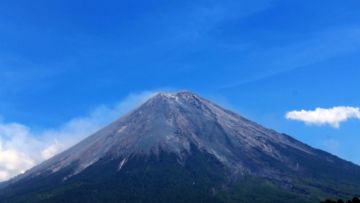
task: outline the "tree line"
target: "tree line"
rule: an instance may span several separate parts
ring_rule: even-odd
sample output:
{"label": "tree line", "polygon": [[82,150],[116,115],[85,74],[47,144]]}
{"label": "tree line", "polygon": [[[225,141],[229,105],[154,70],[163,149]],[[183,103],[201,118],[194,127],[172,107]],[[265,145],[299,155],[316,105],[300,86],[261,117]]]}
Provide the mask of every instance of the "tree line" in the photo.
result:
{"label": "tree line", "polygon": [[323,203],[360,203],[360,199],[357,197],[355,197],[351,200],[346,200],[348,201],[340,199],[338,200],[328,200],[330,199],[320,202]]}

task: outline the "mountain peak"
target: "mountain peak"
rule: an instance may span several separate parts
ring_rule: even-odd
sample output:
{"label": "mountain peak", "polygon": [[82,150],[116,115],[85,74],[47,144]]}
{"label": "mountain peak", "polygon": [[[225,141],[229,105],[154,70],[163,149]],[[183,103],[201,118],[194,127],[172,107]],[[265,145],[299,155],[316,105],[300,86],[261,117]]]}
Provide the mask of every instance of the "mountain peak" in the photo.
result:
{"label": "mountain peak", "polygon": [[[174,154],[181,160],[185,159],[191,153],[193,148],[212,155],[223,164],[231,169],[236,173],[245,173],[256,172],[251,164],[247,163],[251,159],[256,160],[259,151],[278,161],[284,161],[287,155],[281,153],[273,143],[295,148],[308,153],[310,150],[306,146],[299,143],[295,143],[283,136],[271,130],[265,128],[217,105],[188,91],[178,92],[160,92],[131,113],[123,117],[61,154],[46,162],[33,171],[44,170],[56,171],[73,163],[78,163],[76,174],[105,157],[114,157],[124,159],[137,155],[151,155],[163,152]],[[246,154],[246,159],[238,154]]]}
{"label": "mountain peak", "polygon": [[[305,194],[304,188],[309,188],[309,195],[315,184],[311,182],[299,184],[299,177],[303,178],[300,182],[304,180],[311,180],[315,177],[335,180],[344,179],[348,182],[356,185],[354,191],[358,191],[360,184],[360,168],[326,153],[312,148],[288,136],[266,128],[239,115],[223,108],[189,91],[161,92],[151,98],[138,108],[109,125],[62,153],[37,166],[9,182],[19,186],[21,192],[22,185],[32,185],[33,180],[58,180],[59,185],[70,183],[83,177],[85,181],[90,183],[93,179],[98,180],[106,186],[109,182],[123,184],[127,180],[134,180],[130,177],[149,177],[145,175],[138,175],[144,172],[157,179],[147,179],[148,188],[166,188],[172,185],[177,185],[179,177],[187,179],[190,183],[185,188],[202,186],[194,178],[201,180],[208,180],[214,178],[214,174],[220,174],[224,181],[218,184],[219,188],[223,188],[231,182],[236,182],[245,176],[259,177],[264,180],[268,180],[288,190]],[[149,187],[166,177],[167,182],[169,177],[164,172],[175,176],[176,184],[165,183],[166,187],[156,185]],[[326,182],[316,190],[324,188],[331,192],[348,192],[348,190],[338,191]],[[96,177],[104,169],[108,169],[104,176],[111,179],[103,179]],[[143,188],[143,179],[141,178],[140,186],[134,189]],[[127,188],[130,184],[120,185],[119,188]],[[182,171],[183,176],[179,176],[177,171]],[[113,182],[112,178],[121,178]],[[211,171],[207,176],[205,171]],[[174,188],[173,191],[183,191]],[[157,196],[158,192],[150,194]],[[210,187],[213,195],[214,188]],[[151,166],[157,169],[151,170]]]}
{"label": "mountain peak", "polygon": [[160,112],[161,110],[163,113],[167,113],[164,111],[168,110],[173,111],[178,108],[183,108],[188,109],[192,106],[199,106],[197,107],[211,105],[211,103],[197,95],[196,94],[189,91],[181,91],[177,92],[161,92],[157,94],[151,98],[143,105],[138,109],[153,109],[158,106]]}
{"label": "mountain peak", "polygon": [[190,91],[181,91],[177,92],[160,92],[156,94],[153,98],[161,98],[170,99],[187,98],[199,98],[199,96],[198,96],[194,93]]}

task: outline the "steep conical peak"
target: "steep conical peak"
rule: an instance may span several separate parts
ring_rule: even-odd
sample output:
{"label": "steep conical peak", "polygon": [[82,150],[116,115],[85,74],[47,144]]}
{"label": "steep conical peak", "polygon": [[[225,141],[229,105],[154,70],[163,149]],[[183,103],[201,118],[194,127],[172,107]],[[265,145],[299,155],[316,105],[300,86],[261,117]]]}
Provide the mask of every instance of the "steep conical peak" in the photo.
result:
{"label": "steep conical peak", "polygon": [[[285,135],[263,127],[192,93],[187,91],[180,92],[162,92],[155,95],[138,108],[104,128],[67,150],[9,182],[20,189],[24,186],[31,187],[31,192],[36,190],[33,183],[39,182],[45,184],[41,191],[48,191],[49,182],[53,187],[54,180],[58,180],[58,184],[63,184],[64,188],[55,191],[46,195],[42,192],[37,195],[42,198],[65,192],[64,194],[75,194],[72,189],[68,193],[66,188],[74,188],[78,185],[82,194],[86,194],[84,188],[90,188],[89,193],[102,188],[107,192],[98,194],[108,193],[114,183],[119,184],[110,197],[118,197],[118,192],[126,188],[137,196],[144,193],[143,188],[165,188],[164,192],[173,191],[192,191],[215,177],[221,176],[218,188],[226,188],[230,186],[227,180],[236,184],[236,188],[242,188],[237,183],[248,180],[242,176],[261,178],[290,191],[298,192],[302,196],[307,193],[318,195],[319,188],[327,193],[338,194],[343,191],[355,193],[359,191],[360,168],[352,164],[310,147]],[[183,181],[188,183],[185,190],[172,188]],[[141,182],[136,188],[133,183],[133,178]],[[213,196],[215,189],[211,185],[208,190]],[[173,175],[175,182],[163,182],[158,180],[168,181]],[[251,187],[254,183],[251,178],[251,185],[246,184],[244,188]],[[147,198],[143,201],[133,201],[129,198],[129,202],[146,202]],[[156,197],[163,192],[152,192]],[[269,191],[275,191],[272,185]],[[287,195],[285,203],[290,200]],[[199,183],[200,179],[206,182]],[[322,184],[319,180],[324,180]]]}
{"label": "steep conical peak", "polygon": [[186,91],[173,93],[163,92],[157,94],[131,113],[119,119],[110,125],[99,131],[68,150],[56,156],[33,170],[34,173],[44,170],[57,171],[74,163],[79,165],[74,173],[78,173],[89,166],[106,157],[125,160],[121,165],[122,167],[129,158],[137,155],[146,156],[163,152],[175,154],[180,160],[184,160],[192,151],[193,146],[200,151],[211,155],[235,172],[242,172],[251,171],[254,166],[261,162],[262,157],[258,153],[262,153],[267,157],[282,162],[286,162],[287,156],[278,149],[279,145],[293,148],[310,153],[311,149],[276,132],[265,128],[200,97],[193,93]]}

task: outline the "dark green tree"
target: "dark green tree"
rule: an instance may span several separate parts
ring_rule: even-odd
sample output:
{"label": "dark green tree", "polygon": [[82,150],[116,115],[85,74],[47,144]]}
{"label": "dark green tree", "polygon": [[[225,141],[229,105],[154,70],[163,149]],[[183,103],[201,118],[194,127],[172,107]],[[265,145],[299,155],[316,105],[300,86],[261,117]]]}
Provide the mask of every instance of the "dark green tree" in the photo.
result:
{"label": "dark green tree", "polygon": [[[345,203],[345,201],[341,199],[340,199],[336,201],[328,199],[327,200],[320,202],[323,203]],[[355,197],[351,200],[347,200],[346,203],[360,203],[360,199],[357,197]]]}
{"label": "dark green tree", "polygon": [[358,197],[354,197],[352,201],[352,203],[360,203],[360,199]]}

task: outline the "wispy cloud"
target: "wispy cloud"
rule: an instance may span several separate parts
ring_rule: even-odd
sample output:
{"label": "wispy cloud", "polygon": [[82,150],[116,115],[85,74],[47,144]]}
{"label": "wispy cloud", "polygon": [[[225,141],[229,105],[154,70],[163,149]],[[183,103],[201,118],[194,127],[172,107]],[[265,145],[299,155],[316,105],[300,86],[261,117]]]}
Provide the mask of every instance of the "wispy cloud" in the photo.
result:
{"label": "wispy cloud", "polygon": [[350,119],[360,119],[360,108],[356,107],[342,106],[336,106],[338,107],[328,108],[329,109],[321,108],[317,108],[314,110],[309,110],[291,111],[286,113],[286,118],[290,120],[293,120],[302,121],[310,125],[330,125],[330,126],[335,128],[339,128],[341,123],[346,121]]}
{"label": "wispy cloud", "polygon": [[6,180],[16,175],[21,173],[39,163],[68,148],[87,136],[93,133],[110,122],[138,106],[157,92],[153,91],[148,91],[130,95],[116,105],[111,107],[103,105],[100,106],[90,113],[88,116],[75,118],[67,122],[58,128],[52,129],[35,130],[28,126],[18,123],[7,123],[1,120],[0,121],[0,181]]}
{"label": "wispy cloud", "polygon": [[332,58],[337,57],[360,50],[360,27],[335,27],[331,29],[321,31],[306,39],[287,44],[283,46],[269,48],[264,50],[263,52],[257,52],[251,57],[256,60],[248,62],[251,64],[256,64],[256,67],[266,67],[256,74],[246,77],[241,80],[223,85],[218,89],[225,89],[240,86],[246,84],[260,81],[279,75],[307,67],[307,66],[315,64]]}

